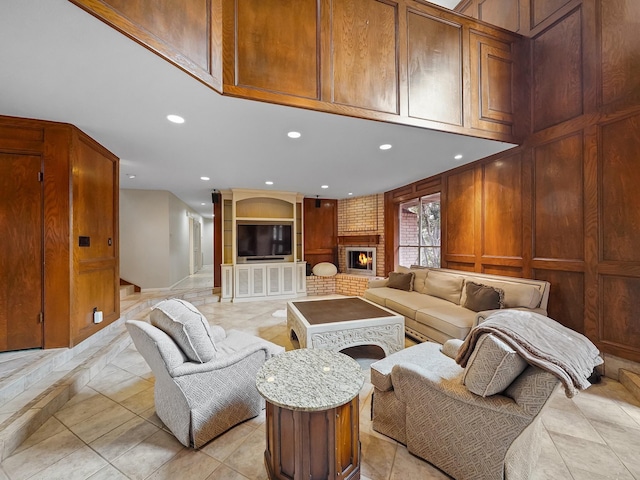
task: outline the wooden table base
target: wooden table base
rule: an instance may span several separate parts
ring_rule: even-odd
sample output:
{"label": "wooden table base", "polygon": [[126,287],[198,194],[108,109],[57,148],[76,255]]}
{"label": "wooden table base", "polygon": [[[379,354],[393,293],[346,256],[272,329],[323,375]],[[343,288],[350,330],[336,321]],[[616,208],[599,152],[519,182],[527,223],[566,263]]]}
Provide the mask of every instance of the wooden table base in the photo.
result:
{"label": "wooden table base", "polygon": [[266,435],[267,447],[265,453],[265,464],[270,480],[360,480],[359,402],[358,395],[353,400],[338,407],[326,410],[308,412],[291,410],[273,405],[267,401],[266,406]]}

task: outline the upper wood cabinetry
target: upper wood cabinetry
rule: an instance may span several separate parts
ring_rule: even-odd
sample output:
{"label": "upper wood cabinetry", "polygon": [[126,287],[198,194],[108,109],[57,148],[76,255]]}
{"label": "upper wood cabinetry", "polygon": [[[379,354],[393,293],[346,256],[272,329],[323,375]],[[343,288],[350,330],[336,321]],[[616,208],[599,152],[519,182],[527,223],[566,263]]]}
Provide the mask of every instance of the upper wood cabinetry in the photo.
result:
{"label": "upper wood cabinetry", "polygon": [[[3,225],[3,256],[10,253],[12,257],[7,265],[21,265],[19,271],[3,270],[0,289],[10,299],[19,299],[17,307],[0,311],[0,326],[17,323],[37,334],[36,343],[0,345],[0,349],[72,347],[119,318],[118,181],[118,158],[75,127],[64,124],[0,116],[0,160],[2,164],[18,170],[14,178],[16,189],[29,195],[12,195],[11,203],[2,203],[2,218],[11,218],[12,212],[21,212],[19,224],[27,219],[38,227],[27,236],[23,227],[11,224]],[[93,322],[93,308],[103,312],[103,321],[100,325]],[[24,330],[17,339],[24,339],[27,334]]]}
{"label": "upper wood cabinetry", "polygon": [[185,4],[174,0],[131,2],[120,0],[70,0],[170,61],[223,94],[369,119],[429,128],[515,143],[524,129],[517,124],[528,121],[528,104],[515,95],[516,84],[520,92],[528,83],[520,81],[522,72],[528,68],[522,37],[421,0],[285,0],[274,2],[255,0],[199,0]]}

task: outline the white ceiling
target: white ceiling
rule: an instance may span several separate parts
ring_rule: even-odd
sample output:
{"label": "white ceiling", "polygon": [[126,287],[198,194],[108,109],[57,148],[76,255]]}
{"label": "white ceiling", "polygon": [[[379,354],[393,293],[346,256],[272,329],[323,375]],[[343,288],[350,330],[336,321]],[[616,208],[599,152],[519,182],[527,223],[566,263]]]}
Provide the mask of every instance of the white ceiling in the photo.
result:
{"label": "white ceiling", "polygon": [[[65,122],[75,125],[120,157],[120,188],[169,190],[203,216],[211,216],[211,190],[216,189],[253,188],[300,192],[310,197],[341,198],[383,192],[510,148],[510,144],[239,99],[223,97],[149,51],[65,0],[0,0],[0,114]],[[183,125],[170,124],[165,117],[171,113],[179,114],[187,120]],[[301,139],[291,140],[285,135],[291,130],[302,132]],[[453,8],[458,0],[441,0],[436,3]],[[377,147],[383,143],[393,144],[392,150],[382,151]],[[465,155],[459,162],[452,159],[455,154]],[[200,181],[201,175],[211,177],[209,182]],[[265,186],[267,180],[274,181],[274,186]]]}

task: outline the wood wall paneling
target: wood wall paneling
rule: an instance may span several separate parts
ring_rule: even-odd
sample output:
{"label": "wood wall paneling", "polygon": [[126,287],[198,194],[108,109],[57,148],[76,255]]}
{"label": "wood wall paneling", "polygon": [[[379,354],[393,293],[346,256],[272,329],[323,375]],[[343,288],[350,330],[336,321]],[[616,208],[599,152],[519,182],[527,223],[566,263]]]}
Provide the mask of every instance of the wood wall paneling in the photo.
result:
{"label": "wood wall paneling", "polygon": [[630,351],[638,357],[640,356],[640,307],[640,278],[621,276],[608,275],[600,277],[600,288],[599,297],[601,301],[601,306],[599,322],[599,327],[600,340],[613,348],[616,353],[624,355],[625,350]]}
{"label": "wood wall paneling", "polygon": [[451,269],[465,271],[474,272],[475,270],[475,263],[469,263],[453,261],[447,261],[447,263],[446,267]]}
{"label": "wood wall paneling", "polygon": [[547,281],[551,284],[548,305],[548,316],[552,318],[565,326],[581,333],[585,333],[585,327],[584,323],[585,313],[585,298],[584,291],[585,287],[584,274],[580,272],[573,272],[535,269],[534,274],[535,279]]}
{"label": "wood wall paneling", "polygon": [[45,126],[44,161],[44,255],[45,259],[44,292],[44,348],[69,347],[71,340],[71,298],[70,289],[72,274],[71,242],[72,232],[69,217],[71,210],[71,153],[70,148],[71,126]]}
{"label": "wood wall paneling", "polygon": [[520,2],[516,0],[506,2],[503,0],[480,0],[478,3],[478,13],[477,18],[483,21],[517,33],[520,28]]}
{"label": "wood wall paneling", "polygon": [[[0,231],[0,272],[2,272],[0,280],[0,351],[43,347],[43,331],[40,315],[42,308],[42,222],[43,218],[42,205],[43,194],[42,183],[38,181],[38,174],[42,169],[42,156],[0,153]],[[29,134],[37,133],[36,129],[19,132],[25,140],[30,141]]]}
{"label": "wood wall paneling", "polygon": [[585,201],[583,187],[583,139],[581,132],[534,148],[534,211],[533,258],[584,261],[584,239],[585,235],[583,207]]}
{"label": "wood wall paneling", "polygon": [[[21,227],[31,227],[29,239],[23,241],[15,252],[17,258],[24,253],[22,275],[4,275],[2,289],[18,300],[24,292],[29,291],[29,285],[40,285],[39,291],[30,293],[22,302],[24,307],[34,311],[37,318],[40,311],[44,311],[44,324],[37,323],[40,333],[40,343],[29,347],[70,347],[119,318],[118,183],[118,158],[71,125],[9,117],[0,117],[0,153],[9,148],[17,156],[34,158],[30,174],[23,178],[18,175],[9,176],[22,193],[11,194],[22,214]],[[92,238],[93,249],[90,254],[76,247],[80,230]],[[85,325],[78,317],[91,318],[94,305],[104,312],[104,323]],[[40,210],[39,218],[27,218],[36,206]],[[30,247],[33,242],[40,242],[36,253]],[[83,283],[83,274],[91,272],[91,278]],[[44,174],[43,182],[39,182],[37,174],[41,170]],[[31,312],[23,312],[22,318],[34,317]],[[11,203],[2,201],[2,209],[8,208]],[[2,252],[10,252],[9,246],[2,246]],[[0,218],[9,218],[4,211]],[[106,245],[111,237],[111,246]]]}
{"label": "wood wall paneling", "polygon": [[399,114],[398,81],[398,4],[376,0],[344,0],[339,2],[332,2],[331,16],[332,20],[331,37],[333,102],[389,113]]}
{"label": "wood wall paneling", "polygon": [[[114,223],[108,219],[114,219],[114,191],[113,187],[114,173],[113,161],[94,149],[84,141],[80,140],[77,145],[73,173],[73,210],[74,214],[73,229],[73,239],[74,255],[80,262],[89,260],[114,258]],[[90,247],[79,247],[79,236],[90,237]],[[111,246],[107,240],[111,238]]]}
{"label": "wood wall paneling", "polygon": [[303,215],[304,219],[304,252],[306,262],[312,267],[316,264],[322,262],[331,262],[338,266],[338,259],[337,255],[338,251],[338,204],[337,200],[327,199],[321,199],[320,203],[320,207],[316,207],[316,199],[310,198],[305,198],[303,204],[304,211]]}
{"label": "wood wall paneling", "polygon": [[640,262],[640,188],[640,156],[640,113],[602,126],[600,132],[601,138],[599,155],[600,159],[599,171],[601,172],[601,210],[602,260],[617,262]]}
{"label": "wood wall paneling", "polygon": [[474,0],[462,0],[455,9],[462,14],[474,18],[478,18],[477,13],[477,6]]}
{"label": "wood wall paneling", "polygon": [[640,102],[640,49],[640,34],[638,30],[638,19],[640,19],[640,2],[636,0],[620,0],[614,1],[598,0],[601,35],[601,49],[602,103],[607,104],[623,98],[628,106],[632,102],[637,106]]}
{"label": "wood wall paneling", "polygon": [[530,16],[531,22],[530,29],[534,28],[552,15],[562,7],[570,2],[572,0],[530,0]]}
{"label": "wood wall paneling", "polygon": [[202,69],[208,72],[209,64],[208,40],[209,36],[210,11],[208,0],[191,0],[187,2],[179,0],[138,0],[134,2],[127,0],[104,0],[102,1],[140,27],[171,45],[188,57]]}
{"label": "wood wall paneling", "polygon": [[458,125],[462,125],[463,120],[462,91],[462,50],[461,25],[452,23],[409,9],[407,13],[408,80],[409,100],[409,116]]}
{"label": "wood wall paneling", "polygon": [[44,129],[40,127],[16,126],[0,124],[0,148],[4,151],[19,151],[21,152],[30,151],[38,153],[42,152],[44,137]]}
{"label": "wood wall paneling", "polygon": [[575,9],[567,15],[533,39],[532,53],[533,71],[533,83],[532,92],[533,96],[532,121],[534,132],[576,117],[583,113],[582,54],[582,32],[581,9]]}
{"label": "wood wall paneling", "polygon": [[236,51],[235,57],[236,85],[267,90],[312,99],[319,99],[318,65],[317,60],[319,56],[317,7],[316,0],[284,0],[276,2],[266,2],[258,0],[244,0],[235,4],[235,33]]}
{"label": "wood wall paneling", "polygon": [[523,278],[523,268],[519,267],[500,265],[483,265],[482,272],[488,274],[498,275],[505,276],[509,276],[517,278]]}
{"label": "wood wall paneling", "polygon": [[471,78],[475,81],[471,81],[471,104],[472,126],[476,128],[504,133],[512,133],[513,123],[513,102],[514,60],[510,43],[472,31],[470,35],[470,66]]}
{"label": "wood wall paneling", "polygon": [[448,249],[447,254],[475,255],[475,237],[474,233],[475,221],[475,176],[473,168],[445,177],[447,202],[446,207],[446,238]]}
{"label": "wood wall paneling", "polygon": [[218,91],[222,91],[222,0],[194,0],[187,2],[176,0],[142,0],[133,2],[125,0],[69,0],[136,41]]}
{"label": "wood wall paneling", "polygon": [[[102,327],[112,322],[119,309],[119,299],[115,295],[114,289],[103,287],[113,283],[114,273],[113,265],[105,264],[105,262],[97,262],[93,265],[89,264],[82,265],[74,277],[74,292],[72,306],[71,331],[72,337],[72,344],[76,345],[98,331]],[[104,324],[98,325],[93,323],[93,307],[103,312]]]}
{"label": "wood wall paneling", "polygon": [[483,241],[482,253],[484,264],[486,256],[495,257],[507,257],[522,260],[523,251],[522,178],[522,155],[518,155],[495,160],[483,166],[482,197],[483,211],[482,209]]}

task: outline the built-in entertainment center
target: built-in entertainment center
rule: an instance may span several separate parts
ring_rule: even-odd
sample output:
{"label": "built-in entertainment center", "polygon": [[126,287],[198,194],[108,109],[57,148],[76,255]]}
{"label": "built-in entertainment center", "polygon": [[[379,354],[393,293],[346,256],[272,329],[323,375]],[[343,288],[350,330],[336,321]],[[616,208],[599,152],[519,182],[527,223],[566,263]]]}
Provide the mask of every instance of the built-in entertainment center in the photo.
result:
{"label": "built-in entertainment center", "polygon": [[223,227],[221,301],[245,301],[263,298],[293,298],[306,295],[306,265],[303,260],[303,196],[297,193],[259,190],[233,189],[222,193],[222,223]]}

